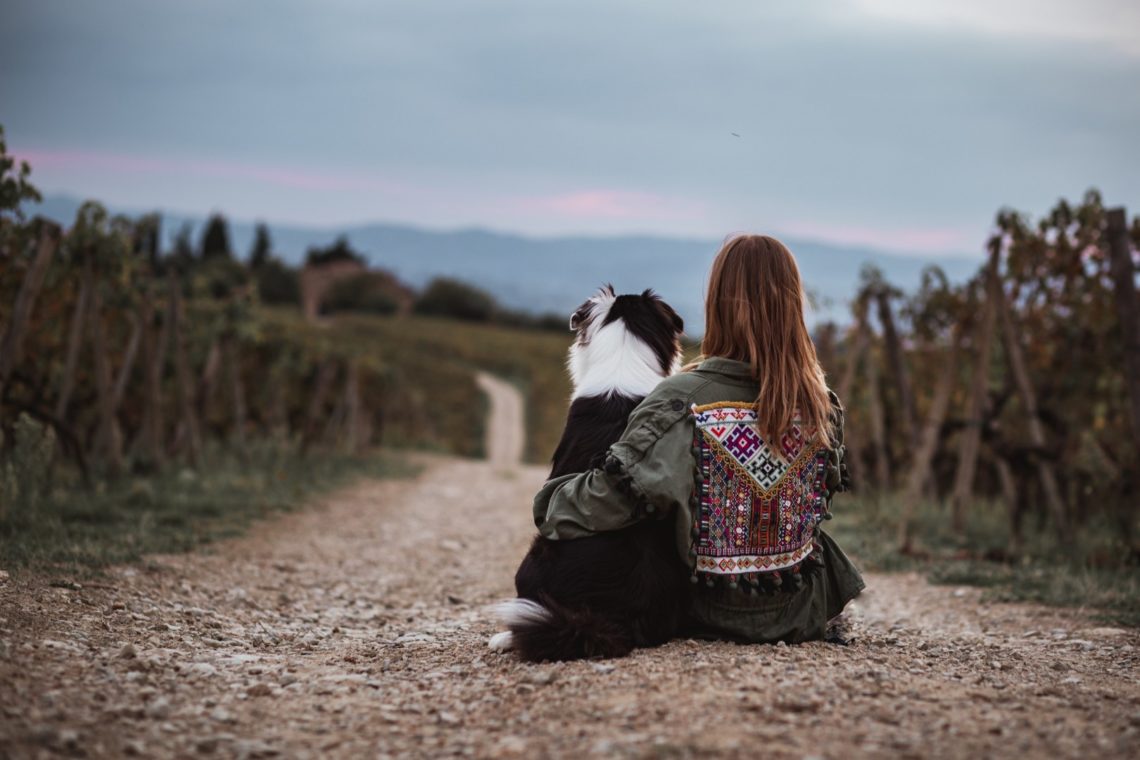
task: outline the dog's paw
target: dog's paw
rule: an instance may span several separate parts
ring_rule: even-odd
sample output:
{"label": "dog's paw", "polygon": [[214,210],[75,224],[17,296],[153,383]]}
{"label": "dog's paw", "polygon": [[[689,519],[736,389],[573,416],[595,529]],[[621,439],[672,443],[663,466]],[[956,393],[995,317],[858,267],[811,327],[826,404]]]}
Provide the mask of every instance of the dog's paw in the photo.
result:
{"label": "dog's paw", "polygon": [[513,649],[513,638],[510,630],[493,635],[488,643],[490,648],[494,651],[501,652],[506,652]]}

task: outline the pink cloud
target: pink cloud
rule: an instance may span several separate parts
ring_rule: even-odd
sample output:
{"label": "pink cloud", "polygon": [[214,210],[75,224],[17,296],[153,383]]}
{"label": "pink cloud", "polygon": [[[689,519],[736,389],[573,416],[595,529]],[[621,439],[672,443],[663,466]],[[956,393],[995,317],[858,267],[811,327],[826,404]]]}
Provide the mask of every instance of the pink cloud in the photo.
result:
{"label": "pink cloud", "polygon": [[546,212],[574,219],[660,220],[680,218],[691,219],[703,216],[703,209],[698,203],[651,193],[613,189],[590,189],[523,199],[520,203],[524,209],[534,212]]}
{"label": "pink cloud", "polygon": [[250,180],[300,189],[320,191],[337,191],[341,190],[398,193],[409,189],[399,184],[367,176],[345,173],[314,172],[292,168],[219,160],[199,160],[160,158],[105,152],[68,150],[33,150],[20,151],[19,158],[27,161],[36,169],[77,170],[182,175],[222,179]]}
{"label": "pink cloud", "polygon": [[780,231],[785,234],[826,242],[849,245],[860,245],[905,253],[960,253],[970,251],[977,247],[978,242],[969,231],[945,227],[894,227],[890,228],[853,225],[833,225],[816,222],[793,221],[779,225]]}

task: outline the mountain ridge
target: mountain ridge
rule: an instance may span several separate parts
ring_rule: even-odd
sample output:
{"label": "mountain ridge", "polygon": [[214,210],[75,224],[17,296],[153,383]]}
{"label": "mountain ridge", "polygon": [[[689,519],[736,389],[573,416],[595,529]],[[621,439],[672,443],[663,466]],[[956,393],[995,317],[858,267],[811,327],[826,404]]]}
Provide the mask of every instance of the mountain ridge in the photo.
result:
{"label": "mountain ridge", "polygon": [[[488,290],[507,307],[535,312],[570,312],[603,283],[611,282],[621,291],[639,291],[652,287],[675,307],[695,334],[701,327],[703,292],[708,269],[722,241],[634,234],[539,237],[477,227],[440,231],[397,223],[372,222],[341,226],[269,225],[275,253],[290,264],[302,263],[308,247],[327,244],[342,234],[375,266],[386,269],[418,288],[436,276],[456,277]],[[891,282],[909,291],[918,285],[923,268],[938,264],[953,283],[964,280],[975,272],[983,258],[899,254],[862,246],[846,246],[784,236],[799,263],[804,283],[819,305],[808,314],[811,323],[830,319],[848,321],[847,301],[854,293],[863,264],[877,265]],[[46,195],[43,203],[28,210],[69,226],[82,202],[70,195]],[[230,219],[231,246],[242,259],[252,242],[256,222]],[[163,240],[167,243],[184,224],[192,224],[197,234],[207,216],[160,212],[163,218]],[[147,212],[109,205],[111,212],[134,215]]]}

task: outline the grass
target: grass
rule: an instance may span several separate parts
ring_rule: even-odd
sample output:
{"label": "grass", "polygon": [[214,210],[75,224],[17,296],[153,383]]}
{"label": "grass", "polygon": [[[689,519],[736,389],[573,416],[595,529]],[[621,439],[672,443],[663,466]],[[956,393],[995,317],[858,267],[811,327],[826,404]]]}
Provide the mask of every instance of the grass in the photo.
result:
{"label": "grass", "polygon": [[881,571],[916,571],[924,574],[932,583],[984,587],[986,599],[1092,609],[1095,617],[1107,623],[1140,627],[1140,567],[1126,561],[1128,551],[1111,527],[1094,522],[1082,526],[1073,545],[1060,549],[1047,524],[1027,526],[1021,549],[1016,556],[1009,556],[1010,530],[1003,505],[978,500],[968,516],[966,536],[957,536],[951,531],[948,510],[927,502],[917,510],[915,524],[916,553],[904,555],[897,551],[900,507],[895,498],[841,498],[835,503],[837,518],[826,526],[839,543],[867,569]]}
{"label": "grass", "polygon": [[382,407],[384,422],[383,440],[386,446],[432,449],[465,456],[482,456],[486,400],[474,383],[474,371],[485,370],[512,382],[523,394],[526,404],[527,441],[524,454],[528,462],[548,462],[561,435],[570,389],[564,362],[571,335],[423,317],[390,317],[363,315],[339,315],[317,325],[306,323],[299,313],[291,310],[264,309],[260,318],[269,330],[287,331],[291,338],[302,343],[335,345],[340,353],[373,359],[383,365],[387,382],[367,401]]}
{"label": "grass", "polygon": [[55,473],[50,492],[12,504],[0,521],[0,569],[24,568],[73,577],[93,576],[105,565],[137,561],[147,554],[190,551],[217,540],[241,534],[255,520],[301,507],[316,495],[347,484],[359,477],[392,477],[409,471],[391,454],[356,456],[330,452],[311,452],[302,458],[293,448],[268,443],[248,445],[242,458],[222,448],[208,448],[199,472],[175,467],[151,477],[124,478],[110,482],[98,482],[89,490],[68,479],[66,473]]}

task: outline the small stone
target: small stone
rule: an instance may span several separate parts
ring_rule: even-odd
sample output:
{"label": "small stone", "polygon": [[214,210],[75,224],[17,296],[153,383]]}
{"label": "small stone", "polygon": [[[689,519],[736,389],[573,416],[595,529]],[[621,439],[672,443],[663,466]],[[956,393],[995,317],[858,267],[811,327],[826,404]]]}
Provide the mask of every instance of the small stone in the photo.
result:
{"label": "small stone", "polygon": [[169,716],[171,710],[169,701],[166,698],[160,697],[147,705],[145,713],[148,718],[161,720]]}
{"label": "small stone", "polygon": [[458,725],[460,722],[460,718],[453,713],[445,711],[438,713],[438,721],[446,725]]}
{"label": "small stone", "polygon": [[215,721],[225,723],[231,723],[235,721],[233,714],[221,707],[218,707],[211,712],[209,717]]}
{"label": "small stone", "polygon": [[535,670],[527,675],[527,679],[530,683],[538,685],[546,685],[552,683],[557,677],[555,670],[551,669]]}
{"label": "small stone", "polygon": [[608,674],[613,672],[617,669],[614,665],[606,663],[591,663],[591,668],[596,672],[600,674]]}
{"label": "small stone", "polygon": [[264,683],[256,683],[248,688],[246,692],[248,696],[255,697],[269,696],[272,695],[272,691],[271,687]]}
{"label": "small stone", "polygon": [[133,659],[137,657],[137,649],[133,644],[128,642],[119,650],[119,657],[122,659]]}
{"label": "small stone", "polygon": [[457,541],[449,539],[444,539],[439,542],[439,547],[447,551],[457,552],[462,550],[462,545]]}
{"label": "small stone", "polygon": [[10,578],[10,574],[6,571],[0,569],[0,584],[7,583]]}

